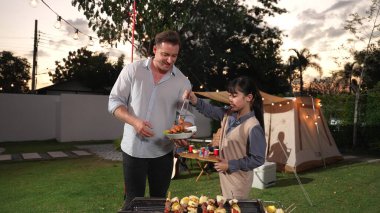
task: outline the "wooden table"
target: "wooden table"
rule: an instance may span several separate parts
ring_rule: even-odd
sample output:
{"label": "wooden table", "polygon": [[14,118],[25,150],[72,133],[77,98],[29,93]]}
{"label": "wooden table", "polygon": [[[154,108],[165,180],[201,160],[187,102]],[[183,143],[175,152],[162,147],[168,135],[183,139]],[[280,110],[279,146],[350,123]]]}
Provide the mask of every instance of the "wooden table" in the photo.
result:
{"label": "wooden table", "polygon": [[192,153],[182,152],[184,153],[179,153],[179,156],[183,158],[196,160],[197,164],[201,170],[200,174],[197,176],[196,181],[197,182],[201,176],[205,173],[209,179],[209,173],[206,169],[210,162],[211,163],[219,162],[219,161],[217,157],[213,155],[208,155],[210,156],[206,157],[199,156],[199,153]]}

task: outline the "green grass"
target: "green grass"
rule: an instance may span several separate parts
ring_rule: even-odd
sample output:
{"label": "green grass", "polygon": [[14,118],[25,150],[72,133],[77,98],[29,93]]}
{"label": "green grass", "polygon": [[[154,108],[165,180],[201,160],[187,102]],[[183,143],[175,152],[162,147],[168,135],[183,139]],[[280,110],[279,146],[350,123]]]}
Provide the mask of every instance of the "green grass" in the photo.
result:
{"label": "green grass", "polygon": [[[48,161],[16,162],[0,163],[0,212],[115,212],[122,206],[123,186],[122,163],[105,160],[93,156],[79,158]],[[296,209],[292,212],[377,212],[380,207],[379,198],[380,180],[380,163],[372,163],[350,162],[346,161],[311,171],[298,174],[314,206],[310,206],[293,174],[277,173],[276,186],[262,190],[253,188],[250,195],[251,199],[259,199],[269,201],[280,201],[285,207],[294,203]],[[213,197],[220,194],[218,174],[213,172],[209,179],[205,176],[201,177],[199,181],[195,182],[199,170],[192,170],[191,174],[184,172],[176,179],[171,182],[170,189],[172,196],[181,197],[191,195],[205,195]],[[0,146],[4,147],[1,142]]]}

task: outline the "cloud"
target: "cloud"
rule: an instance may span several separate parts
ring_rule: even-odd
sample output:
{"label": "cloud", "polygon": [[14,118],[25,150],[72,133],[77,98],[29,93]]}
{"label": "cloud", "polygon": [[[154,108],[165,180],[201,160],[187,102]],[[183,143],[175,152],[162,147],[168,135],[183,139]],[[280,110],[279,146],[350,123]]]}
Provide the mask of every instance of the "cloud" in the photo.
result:
{"label": "cloud", "polygon": [[343,8],[345,8],[352,4],[356,4],[358,2],[352,1],[340,1],[334,4],[329,8],[322,12],[323,13],[325,13],[336,10]]}
{"label": "cloud", "polygon": [[313,36],[311,36],[303,40],[303,42],[302,42],[304,46],[309,48],[309,47],[313,46],[315,42],[321,39],[322,36],[323,38],[325,33],[321,32],[320,32],[318,33],[313,34]]}
{"label": "cloud", "polygon": [[314,20],[318,20],[323,21],[325,19],[325,15],[322,13],[318,13],[313,9],[308,9],[301,12],[301,13],[297,15],[298,18],[302,20],[309,19]]}
{"label": "cloud", "polygon": [[330,38],[336,38],[341,36],[347,32],[343,29],[343,27],[338,28],[332,27],[331,27],[327,29],[326,32],[327,36]]}
{"label": "cloud", "polygon": [[294,39],[302,39],[306,38],[308,34],[312,33],[313,34],[316,30],[320,28],[320,24],[302,23],[293,29],[290,33],[291,38]]}

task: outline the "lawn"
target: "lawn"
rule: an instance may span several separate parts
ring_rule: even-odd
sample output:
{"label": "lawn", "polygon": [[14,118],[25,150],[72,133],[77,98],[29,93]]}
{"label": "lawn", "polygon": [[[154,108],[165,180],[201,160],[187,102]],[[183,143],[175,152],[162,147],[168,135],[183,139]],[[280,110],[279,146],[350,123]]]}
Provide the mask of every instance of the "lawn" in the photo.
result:
{"label": "lawn", "polygon": [[[108,161],[92,156],[72,159],[53,160],[47,161],[17,162],[0,163],[0,212],[116,212],[121,207],[123,190],[121,162]],[[380,180],[380,163],[373,163],[347,161],[299,174],[302,183],[312,202],[312,207],[307,201],[296,179],[294,174],[277,173],[277,180],[275,186],[262,190],[253,188],[250,195],[252,199],[259,199],[267,201],[280,201],[285,207],[294,204],[297,208],[292,212],[377,212],[380,207],[379,198]],[[214,172],[208,180],[205,176],[195,183],[196,176],[199,171],[194,170],[191,174],[184,172],[176,179],[171,182],[170,189],[172,196],[200,195],[215,196],[220,193],[218,175]]]}

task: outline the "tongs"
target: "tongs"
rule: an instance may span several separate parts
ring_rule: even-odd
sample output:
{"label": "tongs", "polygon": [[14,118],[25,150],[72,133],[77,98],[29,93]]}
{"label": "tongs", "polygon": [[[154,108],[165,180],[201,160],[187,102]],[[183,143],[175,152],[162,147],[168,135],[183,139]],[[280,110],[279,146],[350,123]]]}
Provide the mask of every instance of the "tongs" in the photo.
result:
{"label": "tongs", "polygon": [[[183,117],[183,120],[185,116],[186,116],[189,105],[189,101],[190,100],[186,99],[184,100],[178,115],[177,122]],[[186,109],[185,107],[186,104]]]}

